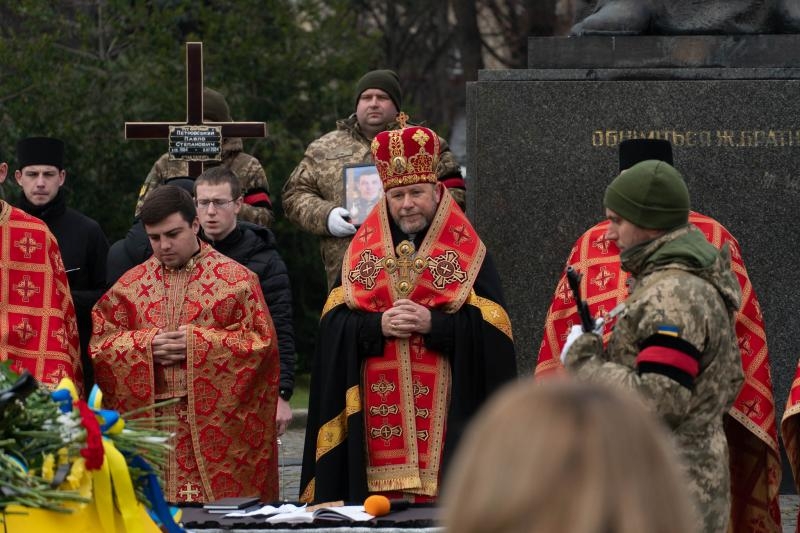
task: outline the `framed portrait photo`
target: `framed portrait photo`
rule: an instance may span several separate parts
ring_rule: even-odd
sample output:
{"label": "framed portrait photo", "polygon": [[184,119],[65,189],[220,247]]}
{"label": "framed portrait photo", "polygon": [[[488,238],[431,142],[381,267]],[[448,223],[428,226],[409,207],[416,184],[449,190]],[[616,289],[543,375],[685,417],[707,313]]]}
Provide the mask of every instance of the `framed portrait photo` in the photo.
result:
{"label": "framed portrait photo", "polygon": [[343,171],[344,199],[344,207],[349,211],[352,223],[357,227],[361,225],[366,218],[368,214],[383,196],[384,192],[381,180],[375,165],[371,164],[346,165]]}

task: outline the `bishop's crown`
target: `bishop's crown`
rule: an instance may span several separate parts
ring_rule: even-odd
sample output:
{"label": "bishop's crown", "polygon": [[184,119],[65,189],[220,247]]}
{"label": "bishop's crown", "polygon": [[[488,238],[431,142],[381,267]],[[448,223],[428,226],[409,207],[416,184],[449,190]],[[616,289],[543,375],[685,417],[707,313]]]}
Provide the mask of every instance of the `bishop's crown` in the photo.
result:
{"label": "bishop's crown", "polygon": [[439,159],[440,143],[439,138],[436,133],[429,129],[421,126],[406,126],[407,116],[401,112],[397,119],[400,124],[400,129],[384,131],[377,134],[370,145],[375,164],[383,184],[384,191],[395,187],[423,183],[437,183],[437,175],[436,171]]}

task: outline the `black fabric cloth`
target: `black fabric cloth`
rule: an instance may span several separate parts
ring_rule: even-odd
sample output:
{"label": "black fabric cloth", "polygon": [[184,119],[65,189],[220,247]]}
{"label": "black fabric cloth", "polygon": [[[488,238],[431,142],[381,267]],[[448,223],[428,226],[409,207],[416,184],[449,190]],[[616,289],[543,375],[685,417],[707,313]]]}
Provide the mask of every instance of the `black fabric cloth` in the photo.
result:
{"label": "black fabric cloth", "polygon": [[94,382],[92,364],[88,352],[88,344],[92,333],[91,310],[93,306],[106,290],[106,262],[109,246],[105,235],[96,221],[67,206],[65,193],[61,188],[55,198],[50,202],[42,206],[32,205],[23,194],[17,205],[22,210],[44,221],[57,240],[69,283],[71,295],[75,306],[79,335],[85,390],[89,391]]}
{"label": "black fabric cloth", "polygon": [[137,219],[129,230],[125,237],[112,244],[109,250],[107,258],[106,277],[106,282],[108,287],[112,286],[125,272],[149,259],[152,254],[152,249],[143,225],[141,221]]}
{"label": "black fabric cloth", "polygon": [[262,226],[244,221],[237,221],[237,226],[232,232],[220,241],[208,241],[216,250],[238,262],[257,274],[270,313],[277,333],[280,359],[280,389],[293,391],[294,387],[295,352],[291,287],[287,268],[277,249],[276,238],[270,230]]}
{"label": "black fabric cloth", "polygon": [[[361,361],[366,357],[383,356],[383,341],[381,330],[381,314],[350,310],[345,304],[340,304],[322,316],[312,368],[312,374],[301,483],[301,495],[310,482],[314,480],[314,501],[362,501],[367,495],[364,424],[363,413],[359,411],[347,416],[345,441],[329,450],[317,460],[316,456],[317,438],[321,426],[344,412],[346,390],[360,384]],[[423,337],[426,346],[450,358],[452,381],[440,478],[444,479],[447,467],[468,422],[491,394],[516,376],[516,359],[512,340],[494,326],[484,321],[480,309],[467,304],[451,315],[432,309],[432,331]],[[476,294],[505,307],[499,276],[488,251],[473,287]],[[409,237],[401,232],[390,219],[394,245]],[[412,239],[418,247],[424,235],[418,234]]]}

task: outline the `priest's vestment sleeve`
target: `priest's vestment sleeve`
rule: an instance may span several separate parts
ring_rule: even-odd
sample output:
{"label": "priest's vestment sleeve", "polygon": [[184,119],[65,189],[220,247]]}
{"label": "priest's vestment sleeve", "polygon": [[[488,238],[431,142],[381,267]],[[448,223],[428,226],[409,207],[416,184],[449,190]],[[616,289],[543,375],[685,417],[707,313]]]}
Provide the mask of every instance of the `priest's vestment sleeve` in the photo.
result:
{"label": "priest's vestment sleeve", "polygon": [[27,370],[39,381],[53,389],[63,377],[70,377],[81,391],[83,378],[80,362],[78,336],[75,312],[61,255],[55,238],[42,221],[0,200],[0,282],[3,286],[0,301],[0,360],[10,360],[16,373]]}

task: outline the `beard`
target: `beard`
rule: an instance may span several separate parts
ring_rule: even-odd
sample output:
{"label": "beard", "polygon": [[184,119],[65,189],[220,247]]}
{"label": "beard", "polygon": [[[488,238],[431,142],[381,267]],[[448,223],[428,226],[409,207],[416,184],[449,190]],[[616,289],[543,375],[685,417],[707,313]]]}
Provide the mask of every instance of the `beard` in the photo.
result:
{"label": "beard", "polygon": [[429,221],[422,215],[411,218],[401,218],[395,222],[405,234],[415,234],[420,232],[426,228],[429,224]]}

